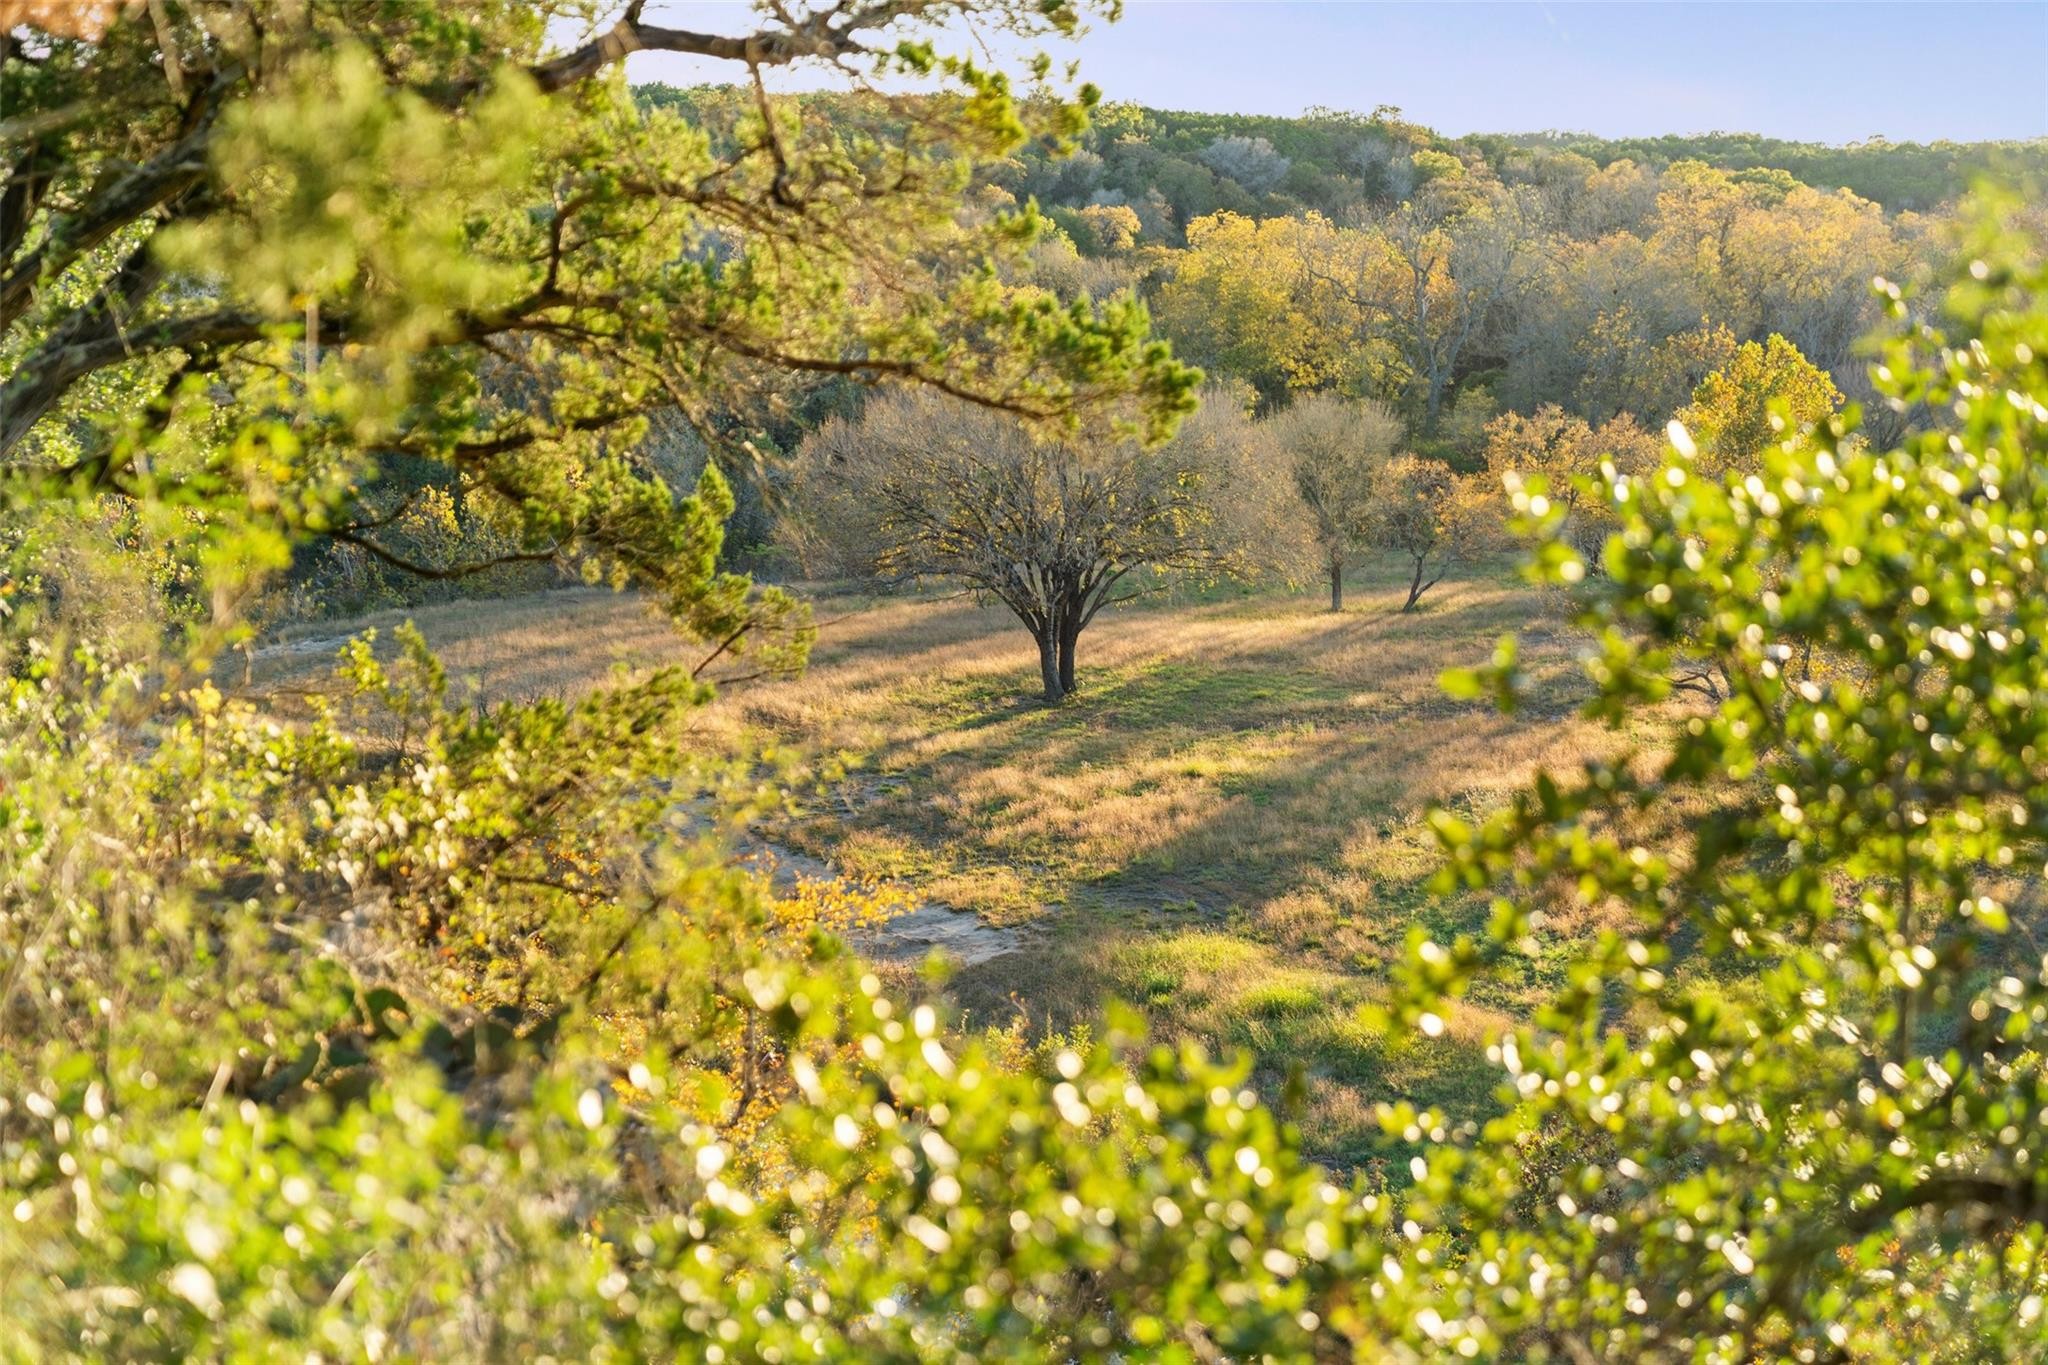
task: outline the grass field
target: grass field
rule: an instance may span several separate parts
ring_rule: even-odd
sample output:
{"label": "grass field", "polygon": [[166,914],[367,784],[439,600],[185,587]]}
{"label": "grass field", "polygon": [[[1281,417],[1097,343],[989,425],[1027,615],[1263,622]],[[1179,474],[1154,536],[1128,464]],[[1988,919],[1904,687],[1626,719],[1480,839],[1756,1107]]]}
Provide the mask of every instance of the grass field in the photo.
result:
{"label": "grass field", "polygon": [[[1436,589],[1419,613],[1401,616],[1394,576],[1361,575],[1346,613],[1329,615],[1312,594],[1155,603],[1104,615],[1081,641],[1081,695],[1057,709],[1038,702],[1032,644],[1006,613],[962,599],[819,598],[820,639],[808,674],[731,691],[704,717],[707,743],[774,742],[845,760],[849,772],[767,837],[855,876],[899,881],[924,898],[1019,929],[1019,950],[959,972],[949,987],[974,1024],[1004,1024],[1023,1011],[1036,1029],[1087,1021],[1111,995],[1142,1006],[1160,1033],[1251,1049],[1269,1092],[1290,1074],[1304,1081],[1301,1122],[1312,1151],[1342,1161],[1369,1154],[1373,1104],[1408,1097],[1471,1115],[1486,1106],[1496,1075],[1484,1063],[1484,1036],[1555,985],[1570,948],[1591,926],[1567,915],[1545,925],[1545,950],[1522,972],[1465,1006],[1441,1040],[1388,1040],[1360,1021],[1415,922],[1443,934],[1481,921],[1483,905],[1433,900],[1424,886],[1436,863],[1423,815],[1432,804],[1483,814],[1542,765],[1561,767],[1616,741],[1575,717],[1575,643],[1548,602],[1505,568]],[[426,609],[413,614],[450,669],[494,698],[572,695],[612,673],[692,655],[635,599],[575,592]],[[1507,631],[1519,633],[1536,703],[1510,717],[1443,697],[1436,682],[1443,668],[1482,661]],[[276,687],[325,662],[331,642],[317,635],[258,655],[257,685]]]}

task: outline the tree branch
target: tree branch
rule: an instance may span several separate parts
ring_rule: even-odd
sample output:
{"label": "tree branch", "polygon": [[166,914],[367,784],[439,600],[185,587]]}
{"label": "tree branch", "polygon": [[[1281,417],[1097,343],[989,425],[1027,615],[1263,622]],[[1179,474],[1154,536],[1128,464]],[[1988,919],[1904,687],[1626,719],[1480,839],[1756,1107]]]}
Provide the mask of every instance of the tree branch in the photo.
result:
{"label": "tree branch", "polygon": [[587,79],[638,51],[670,52],[744,63],[754,67],[777,67],[808,59],[832,61],[870,54],[872,50],[852,36],[858,30],[875,27],[920,8],[888,4],[850,11],[845,22],[836,28],[829,21],[840,9],[819,12],[785,30],[767,30],[744,36],[718,35],[646,24],[640,20],[641,3],[633,3],[611,28],[573,51],[529,68],[529,74],[543,91],[554,92]]}
{"label": "tree branch", "polygon": [[156,158],[132,171],[96,197],[78,215],[67,215],[52,221],[47,237],[0,279],[0,331],[10,327],[28,310],[36,285],[63,272],[75,261],[154,209],[166,205],[201,183],[207,172],[207,145],[213,132],[210,116]]}
{"label": "tree branch", "polygon": [[349,526],[325,531],[327,538],[359,548],[385,564],[420,578],[439,581],[461,579],[499,567],[520,563],[550,562],[559,555],[559,546],[540,551],[515,552],[472,563],[440,567],[420,564],[396,555]]}

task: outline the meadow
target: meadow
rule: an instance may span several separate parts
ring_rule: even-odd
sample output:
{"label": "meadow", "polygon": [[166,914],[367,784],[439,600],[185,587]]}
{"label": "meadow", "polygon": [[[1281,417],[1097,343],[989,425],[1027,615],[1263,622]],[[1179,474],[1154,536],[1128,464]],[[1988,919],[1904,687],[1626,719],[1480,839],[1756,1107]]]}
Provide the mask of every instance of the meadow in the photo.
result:
{"label": "meadow", "polygon": [[[1534,957],[1466,1003],[1439,1040],[1393,1038],[1363,1017],[1416,924],[1440,939],[1483,923],[1484,903],[1430,893],[1438,856],[1424,816],[1435,805],[1469,817],[1493,809],[1540,767],[1568,769],[1617,738],[1578,717],[1577,642],[1555,599],[1529,587],[1505,560],[1444,584],[1407,615],[1396,565],[1370,565],[1351,583],[1352,607],[1332,615],[1311,592],[1160,598],[1106,614],[1083,639],[1080,694],[1055,708],[1037,699],[1031,643],[1004,611],[958,595],[883,597],[814,589],[819,638],[803,676],[730,687],[700,719],[707,744],[797,750],[815,777],[761,837],[803,866],[901,888],[921,902],[1012,930],[1012,950],[954,971],[944,985],[970,1027],[1025,1025],[1034,1038],[1090,1025],[1110,997],[1142,1007],[1157,1034],[1251,1054],[1262,1093],[1291,1096],[1310,1151],[1350,1163],[1380,1152],[1373,1106],[1405,1097],[1469,1118],[1487,1110],[1499,1072],[1484,1057],[1486,1039],[1546,996],[1597,919],[1581,907],[1553,914]],[[490,700],[579,695],[616,674],[695,657],[637,597],[567,591],[367,617],[265,645],[254,670],[257,689],[285,693],[324,667],[340,634],[415,618],[456,682]],[[1484,661],[1505,632],[1519,636],[1532,702],[1510,716],[1442,694],[1442,669]],[[907,990],[920,988],[901,963],[890,971]]]}

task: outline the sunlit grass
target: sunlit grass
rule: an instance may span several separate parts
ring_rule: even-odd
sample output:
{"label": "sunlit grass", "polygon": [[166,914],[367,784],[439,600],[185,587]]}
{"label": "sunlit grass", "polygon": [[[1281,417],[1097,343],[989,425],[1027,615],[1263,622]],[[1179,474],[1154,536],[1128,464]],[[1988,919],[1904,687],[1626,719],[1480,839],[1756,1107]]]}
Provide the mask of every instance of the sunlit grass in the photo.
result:
{"label": "sunlit grass", "polygon": [[[1107,613],[1082,639],[1080,695],[1055,709],[1039,703],[1031,642],[1004,612],[963,599],[820,599],[821,638],[806,676],[734,690],[701,719],[706,743],[784,744],[848,763],[847,777],[810,794],[774,838],[862,879],[902,884],[921,898],[1026,928],[1022,949],[959,973],[950,987],[976,1023],[1003,1023],[1022,1011],[1036,1027],[1064,1028],[1093,1019],[1110,996],[1139,1005],[1162,1035],[1251,1050],[1270,1094],[1299,1082],[1299,1119],[1314,1151],[1339,1160],[1362,1160],[1377,1151],[1372,1106],[1404,1097],[1472,1116],[1484,1111],[1497,1077],[1483,1059],[1486,1032],[1522,1014],[1560,979],[1568,952],[1602,921],[1590,908],[1558,914],[1521,971],[1480,992],[1440,1040],[1385,1039],[1363,1019],[1417,922],[1442,936],[1483,922],[1477,901],[1437,902],[1425,887],[1437,860],[1423,817],[1432,804],[1475,816],[1495,807],[1539,766],[1568,767],[1617,740],[1575,717],[1577,642],[1558,625],[1556,606],[1500,568],[1439,587],[1420,614],[1401,615],[1393,574],[1360,576],[1345,614],[1329,615],[1314,595],[1219,595]],[[573,695],[628,670],[694,657],[634,599],[575,593],[428,609],[415,614],[456,678],[472,678],[484,696]],[[1441,670],[1484,660],[1507,631],[1521,634],[1532,703],[1512,718],[1443,697]],[[274,682],[306,661],[265,656],[258,666]]]}

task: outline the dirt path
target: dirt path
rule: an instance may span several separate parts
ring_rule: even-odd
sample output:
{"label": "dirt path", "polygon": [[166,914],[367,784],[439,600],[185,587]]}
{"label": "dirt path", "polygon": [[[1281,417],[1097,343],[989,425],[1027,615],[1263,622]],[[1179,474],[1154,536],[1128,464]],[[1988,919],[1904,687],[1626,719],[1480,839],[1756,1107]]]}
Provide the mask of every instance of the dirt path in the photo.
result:
{"label": "dirt path", "polygon": [[[959,967],[973,966],[1015,951],[1022,946],[1022,935],[1015,929],[988,925],[974,913],[924,901],[874,927],[849,933],[848,940],[862,955],[874,961],[898,965],[916,965],[936,951]],[[789,890],[804,882],[834,880],[837,875],[828,862],[772,844],[750,834],[738,840],[738,861],[766,873],[780,890]]]}

